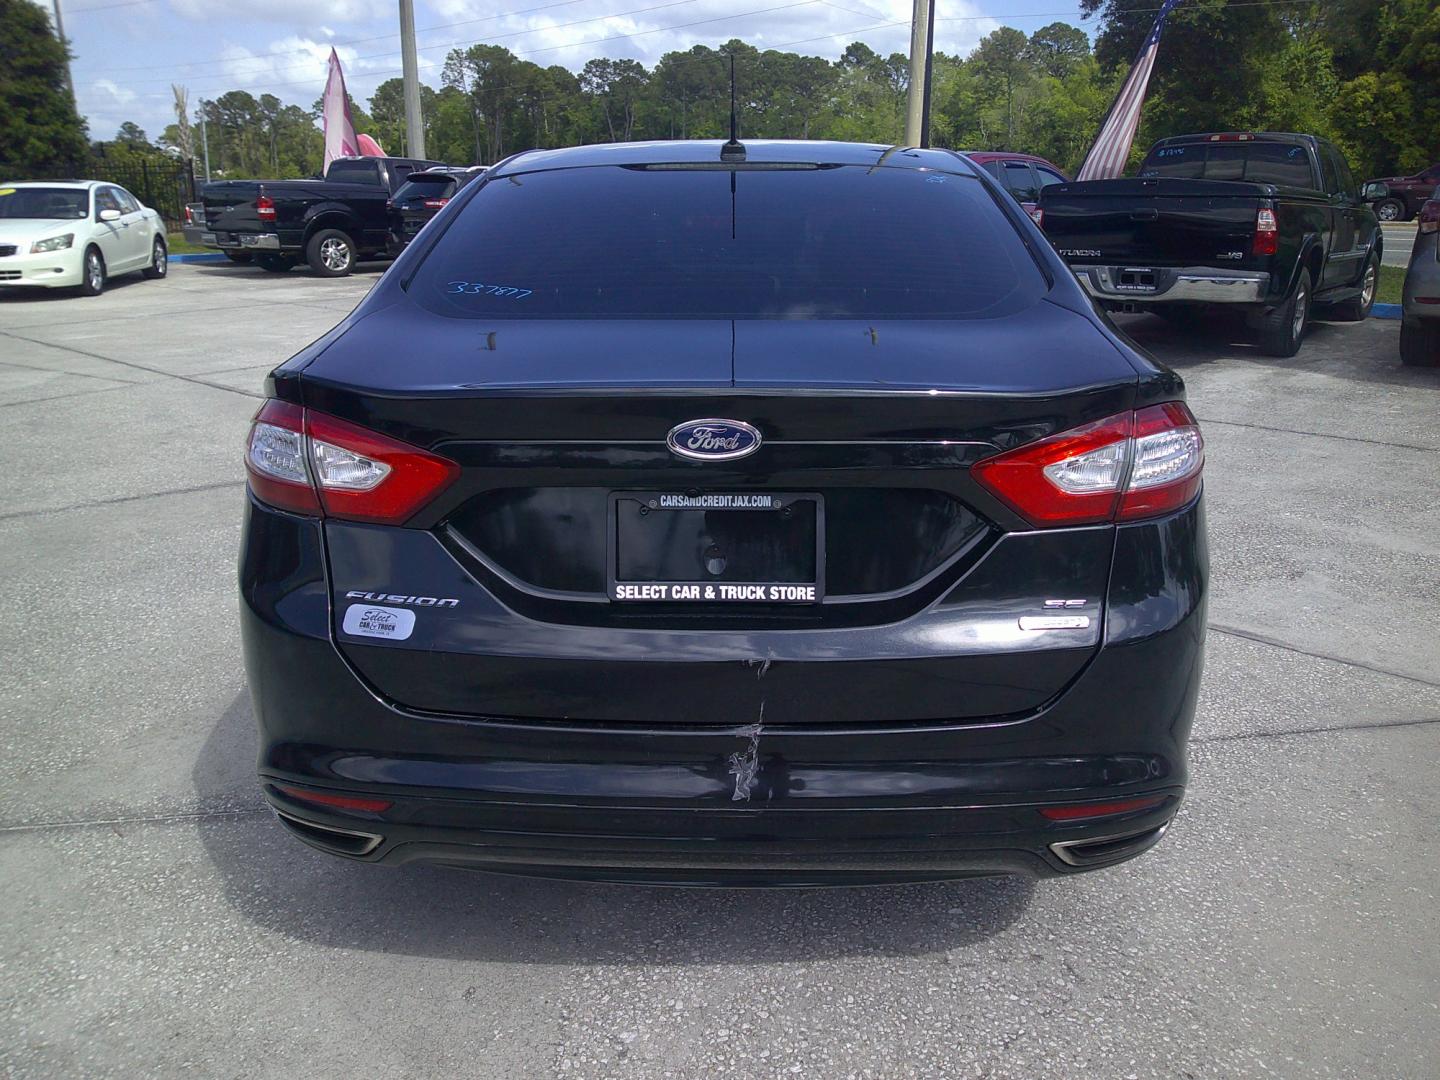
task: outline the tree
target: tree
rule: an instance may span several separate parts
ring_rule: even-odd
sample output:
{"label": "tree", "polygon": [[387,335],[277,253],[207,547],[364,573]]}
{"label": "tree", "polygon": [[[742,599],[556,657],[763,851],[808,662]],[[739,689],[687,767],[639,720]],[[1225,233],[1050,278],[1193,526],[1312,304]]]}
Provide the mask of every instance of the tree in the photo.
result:
{"label": "tree", "polygon": [[1043,74],[1054,78],[1063,79],[1073,73],[1077,67],[1092,55],[1088,36],[1081,30],[1065,23],[1055,22],[1041,28],[1031,35],[1027,46],[1026,59]]}
{"label": "tree", "polygon": [[136,148],[149,148],[151,144],[149,139],[144,130],[132,121],[124,121],[116,133],[115,141]]}
{"label": "tree", "polygon": [[1030,62],[1029,41],[1023,33],[1010,27],[1001,26],[981,40],[969,62],[993,94],[997,91],[1003,96],[1005,136],[1002,149],[1016,150],[1016,114],[1017,94],[1030,80],[1033,74]]}
{"label": "tree", "polygon": [[29,0],[0,0],[0,161],[20,175],[71,171],[86,159],[88,134],[65,84],[66,51],[51,30],[47,14]]}

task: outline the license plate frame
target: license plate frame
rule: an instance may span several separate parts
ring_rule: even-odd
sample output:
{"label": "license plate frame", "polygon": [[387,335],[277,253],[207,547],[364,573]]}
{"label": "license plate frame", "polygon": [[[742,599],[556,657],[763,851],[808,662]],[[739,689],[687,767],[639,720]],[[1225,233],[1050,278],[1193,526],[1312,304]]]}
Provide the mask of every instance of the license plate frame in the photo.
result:
{"label": "license plate frame", "polygon": [[[824,602],[825,558],[825,519],[823,495],[815,492],[723,491],[687,492],[683,491],[611,491],[607,508],[606,549],[607,597],[611,602],[623,604],[798,606],[815,606]],[[642,503],[646,513],[700,515],[719,514],[779,515],[801,503],[813,504],[813,580],[802,574],[802,580],[758,580],[695,576],[682,578],[621,576],[620,515],[629,511],[628,503]]]}

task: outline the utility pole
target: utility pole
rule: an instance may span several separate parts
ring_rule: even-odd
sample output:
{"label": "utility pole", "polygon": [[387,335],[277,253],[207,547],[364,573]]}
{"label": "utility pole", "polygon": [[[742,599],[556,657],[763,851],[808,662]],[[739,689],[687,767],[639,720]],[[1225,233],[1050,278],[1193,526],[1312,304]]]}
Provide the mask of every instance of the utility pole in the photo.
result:
{"label": "utility pole", "polygon": [[63,27],[60,0],[53,0],[53,8],[55,24],[58,38],[65,55],[65,68],[66,84],[73,105],[77,104],[73,85],[68,44]]}
{"label": "utility pole", "polygon": [[925,147],[929,142],[928,126],[932,30],[934,11],[934,0],[914,0],[907,102],[905,141],[908,146]]}
{"label": "utility pole", "polygon": [[423,122],[418,74],[417,50],[414,23],[414,11],[413,0],[399,0],[399,11],[401,34],[403,83],[406,119],[406,145],[408,156],[423,159],[425,155]]}
{"label": "utility pole", "polygon": [[206,122],[205,107],[205,103],[202,99],[201,104],[201,122],[205,177],[207,183],[211,182],[211,177],[210,158],[208,144],[208,132]]}

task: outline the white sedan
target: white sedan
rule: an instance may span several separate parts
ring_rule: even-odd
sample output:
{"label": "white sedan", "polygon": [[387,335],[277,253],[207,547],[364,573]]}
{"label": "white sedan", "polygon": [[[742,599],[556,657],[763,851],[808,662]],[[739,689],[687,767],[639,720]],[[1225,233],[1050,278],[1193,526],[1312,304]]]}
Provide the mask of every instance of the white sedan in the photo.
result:
{"label": "white sedan", "polygon": [[148,278],[163,278],[168,270],[164,222],[156,211],[145,206],[119,185],[95,181],[56,181],[27,183],[0,184],[0,286],[75,288],[84,296],[100,295],[108,278],[139,270]]}

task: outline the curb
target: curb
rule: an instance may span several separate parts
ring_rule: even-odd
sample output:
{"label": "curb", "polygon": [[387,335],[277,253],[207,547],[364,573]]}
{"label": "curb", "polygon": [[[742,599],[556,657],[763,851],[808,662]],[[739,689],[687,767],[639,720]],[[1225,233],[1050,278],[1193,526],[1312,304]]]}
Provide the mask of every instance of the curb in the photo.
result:
{"label": "curb", "polygon": [[1398,320],[1402,319],[1403,305],[1375,303],[1372,308],[1371,317],[1381,319]]}
{"label": "curb", "polygon": [[189,262],[198,263],[221,262],[227,261],[227,257],[222,253],[205,253],[201,254],[168,254],[168,261],[184,263]]}

